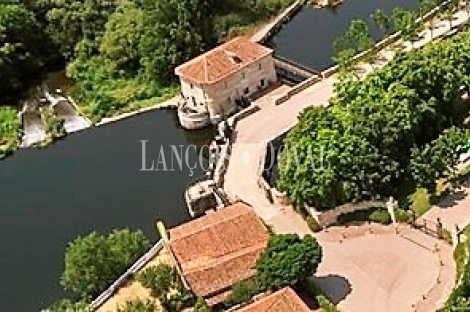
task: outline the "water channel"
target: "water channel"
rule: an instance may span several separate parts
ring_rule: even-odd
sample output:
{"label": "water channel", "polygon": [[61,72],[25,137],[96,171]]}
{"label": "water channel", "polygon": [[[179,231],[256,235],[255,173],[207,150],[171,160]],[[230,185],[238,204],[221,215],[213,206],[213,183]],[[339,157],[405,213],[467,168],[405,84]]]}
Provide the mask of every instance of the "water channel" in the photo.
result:
{"label": "water channel", "polygon": [[[154,220],[163,219],[168,226],[173,226],[189,219],[182,196],[186,187],[194,178],[202,174],[201,165],[196,168],[191,178],[189,169],[184,166],[183,170],[146,172],[140,171],[142,164],[141,140],[147,140],[147,159],[157,161],[161,145],[169,154],[171,145],[204,145],[212,136],[211,131],[187,132],[179,128],[174,111],[155,111],[112,124],[79,132],[45,149],[30,149],[17,152],[14,156],[0,162],[0,245],[2,249],[0,260],[2,275],[0,286],[0,305],[4,311],[35,311],[64,296],[58,281],[63,268],[63,254],[68,242],[78,236],[94,230],[102,232],[124,227],[143,230],[152,240],[156,238],[153,226]],[[407,8],[416,6],[417,1],[401,0],[348,0],[335,11],[327,9],[317,10],[307,6],[272,40],[277,52],[282,56],[315,69],[324,69],[331,65],[332,43],[335,38],[344,33],[353,18],[367,19],[376,8],[382,8],[389,13],[397,4]],[[192,164],[198,156],[194,149],[189,149],[188,158]]]}

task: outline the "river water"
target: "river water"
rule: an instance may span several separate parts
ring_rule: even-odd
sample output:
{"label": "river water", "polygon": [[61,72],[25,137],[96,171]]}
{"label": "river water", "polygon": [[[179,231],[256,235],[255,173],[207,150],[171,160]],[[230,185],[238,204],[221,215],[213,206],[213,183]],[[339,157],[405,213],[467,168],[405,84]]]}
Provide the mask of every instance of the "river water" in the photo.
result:
{"label": "river water", "polygon": [[270,44],[275,50],[275,54],[313,69],[322,70],[329,68],[333,65],[332,57],[334,54],[333,43],[335,39],[344,35],[353,19],[361,19],[368,23],[372,35],[378,39],[380,33],[371,20],[370,16],[376,9],[380,8],[388,14],[397,6],[407,9],[416,9],[419,3],[417,0],[344,0],[344,3],[333,9],[328,8],[318,9],[311,6],[306,6],[275,36]]}
{"label": "river water", "polygon": [[[32,149],[20,151],[13,156],[0,163],[0,244],[2,251],[0,262],[2,273],[0,288],[0,306],[2,311],[35,311],[64,296],[59,283],[59,277],[63,269],[63,254],[68,242],[79,236],[94,230],[105,232],[115,228],[142,229],[152,240],[157,238],[152,224],[158,219],[164,220],[168,226],[174,226],[189,219],[182,193],[191,181],[203,173],[200,165],[193,173],[184,165],[183,170],[142,172],[142,140],[147,140],[147,160],[157,162],[160,149],[163,145],[167,163],[171,161],[171,145],[184,145],[183,152],[188,151],[188,159],[192,166],[198,158],[198,152],[188,146],[194,144],[202,147],[213,136],[211,131],[186,132],[178,127],[174,111],[155,111],[115,123],[73,134],[45,149]],[[345,32],[351,20],[355,18],[367,19],[376,8],[382,8],[388,12],[398,4],[406,8],[416,7],[417,1],[401,0],[348,0],[336,10],[305,8],[272,40],[277,54],[315,69],[323,69],[331,66],[332,42]]]}
{"label": "river water", "polygon": [[158,219],[164,220],[168,226],[174,226],[189,219],[182,193],[193,178],[202,175],[201,166],[194,170],[192,178],[189,169],[183,164],[181,172],[175,156],[173,167],[175,171],[163,171],[163,162],[157,167],[161,171],[142,172],[142,140],[146,140],[146,167],[154,160],[156,168],[161,145],[164,152],[167,169],[171,169],[171,145],[184,145],[183,154],[187,152],[191,168],[200,154],[193,148],[185,148],[192,144],[200,146],[207,143],[212,135],[211,131],[186,132],[178,127],[174,111],[155,111],[108,125],[90,129],[74,134],[44,149],[32,149],[20,151],[0,163],[0,244],[2,251],[0,262],[2,273],[0,288],[0,306],[2,311],[36,311],[64,295],[58,283],[63,267],[63,254],[67,243],[79,235],[85,234],[93,230],[106,231],[116,228],[142,229],[151,239],[156,240],[153,224]]}

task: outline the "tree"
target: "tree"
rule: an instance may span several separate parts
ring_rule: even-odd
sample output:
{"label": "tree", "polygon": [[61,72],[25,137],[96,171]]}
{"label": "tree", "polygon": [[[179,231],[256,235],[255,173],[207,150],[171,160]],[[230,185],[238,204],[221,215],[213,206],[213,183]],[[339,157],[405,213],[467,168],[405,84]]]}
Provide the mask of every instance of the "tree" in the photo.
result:
{"label": "tree", "polygon": [[213,35],[213,0],[175,0],[161,1],[143,0],[146,13],[144,23],[145,27],[140,44],[140,52],[142,56],[141,62],[148,77],[157,77],[162,83],[166,83],[174,78],[173,71],[176,66],[190,59],[211,47],[215,41]]}
{"label": "tree", "polygon": [[0,2],[0,75],[2,82],[0,85],[0,102],[6,102],[16,94],[24,89],[32,79],[45,65],[49,60],[51,52],[48,46],[48,42],[41,30],[33,13],[26,8],[18,1],[11,0]]}
{"label": "tree", "polygon": [[467,143],[470,136],[468,132],[458,128],[453,127],[446,130],[435,140],[429,144],[427,144],[421,149],[414,148],[412,151],[410,166],[411,173],[418,186],[426,188],[433,191],[438,180],[442,178],[451,178],[454,174],[460,157],[459,147]]}
{"label": "tree", "polygon": [[417,18],[416,14],[412,11],[408,11],[403,9],[397,6],[392,12],[392,19],[395,29],[401,32],[403,39],[407,41],[411,41],[413,47],[416,37],[421,29],[421,25],[417,22]]}
{"label": "tree", "polygon": [[115,9],[119,1],[115,0],[73,0],[69,1],[55,0],[38,0],[41,10],[45,11],[47,26],[47,31],[53,41],[59,48],[63,56],[67,59],[71,59],[74,55],[75,47],[77,43],[83,40],[92,43],[93,50],[95,50],[103,34],[104,27],[109,17]]}
{"label": "tree", "polygon": [[107,236],[99,235],[94,232],[88,235],[78,238],[69,244],[66,250],[65,257],[65,268],[61,278],[61,284],[67,290],[71,290],[83,298],[92,297],[96,296],[113,282],[117,278],[136,260],[150,247],[149,242],[141,231],[115,230]]}
{"label": "tree", "polygon": [[159,299],[167,295],[170,289],[174,286],[177,273],[175,269],[170,266],[166,264],[162,263],[155,267],[151,267],[147,269],[143,272],[137,276],[138,281],[145,287],[151,290],[152,297]]}
{"label": "tree", "polygon": [[382,31],[382,37],[385,38],[391,26],[390,19],[382,9],[377,9],[372,15],[371,13],[371,18],[374,22],[377,27]]}
{"label": "tree", "polygon": [[357,50],[361,52],[369,49],[374,43],[372,38],[369,33],[367,25],[364,21],[360,20],[352,20],[347,32],[346,36],[351,42],[355,43]]}
{"label": "tree", "polygon": [[181,311],[185,307],[192,306],[194,298],[191,292],[185,288],[177,271],[172,267],[166,264],[162,263],[157,266],[148,268],[137,276],[137,279],[142,285],[150,290],[152,295],[156,299],[158,299],[162,306],[168,311]]}
{"label": "tree", "polygon": [[315,273],[322,257],[322,250],[314,237],[307,235],[302,239],[297,235],[291,234],[285,235],[274,235],[270,237],[267,247],[257,262],[257,275],[262,289],[274,289],[300,282]]}

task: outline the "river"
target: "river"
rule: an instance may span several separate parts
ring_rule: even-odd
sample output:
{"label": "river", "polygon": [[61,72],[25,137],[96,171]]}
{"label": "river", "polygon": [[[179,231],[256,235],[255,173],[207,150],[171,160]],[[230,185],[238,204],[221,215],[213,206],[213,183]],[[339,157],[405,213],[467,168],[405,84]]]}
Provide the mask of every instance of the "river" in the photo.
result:
{"label": "river", "polygon": [[[160,149],[162,145],[168,169],[171,165],[171,145],[203,145],[212,137],[211,131],[186,132],[178,127],[174,111],[154,111],[122,121],[76,133],[44,149],[30,149],[20,151],[0,163],[0,245],[2,249],[0,264],[2,275],[0,286],[0,304],[2,311],[36,311],[64,295],[59,284],[59,278],[63,268],[63,255],[68,242],[79,236],[94,230],[102,232],[117,228],[142,229],[152,240],[157,238],[152,224],[158,219],[164,220],[168,226],[174,226],[189,219],[182,193],[193,178],[202,175],[201,165],[190,175],[190,170],[185,167],[180,171],[175,160],[174,171],[158,171],[148,172],[140,171],[142,164],[141,140],[147,140],[147,166],[153,159],[157,163]],[[193,148],[188,148],[188,158],[192,167],[198,155]],[[163,170],[163,163],[157,167]]]}
{"label": "river", "polygon": [[275,54],[316,70],[325,70],[333,65],[332,57],[334,54],[333,43],[335,39],[344,35],[353,19],[361,19],[367,22],[372,35],[377,39],[381,32],[376,28],[370,18],[370,16],[376,9],[380,8],[388,14],[397,6],[407,9],[416,9],[419,3],[417,0],[344,0],[344,3],[333,9],[328,8],[318,9],[308,5],[301,10],[272,40],[270,44],[275,50]]}

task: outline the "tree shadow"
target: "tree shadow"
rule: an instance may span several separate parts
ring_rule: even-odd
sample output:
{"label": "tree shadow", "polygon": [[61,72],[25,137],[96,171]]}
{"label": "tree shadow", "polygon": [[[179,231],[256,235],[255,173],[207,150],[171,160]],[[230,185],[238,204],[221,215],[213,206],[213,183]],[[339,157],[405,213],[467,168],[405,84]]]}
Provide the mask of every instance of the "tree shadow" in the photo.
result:
{"label": "tree shadow", "polygon": [[345,277],[334,274],[330,274],[325,276],[316,276],[311,279],[318,285],[318,287],[325,293],[332,303],[336,305],[343,300],[350,294],[352,289],[350,283]]}
{"label": "tree shadow", "polygon": [[465,191],[464,190],[460,190],[452,193],[448,195],[439,202],[437,206],[441,208],[450,208],[458,204],[458,202],[464,200],[467,195]]}

